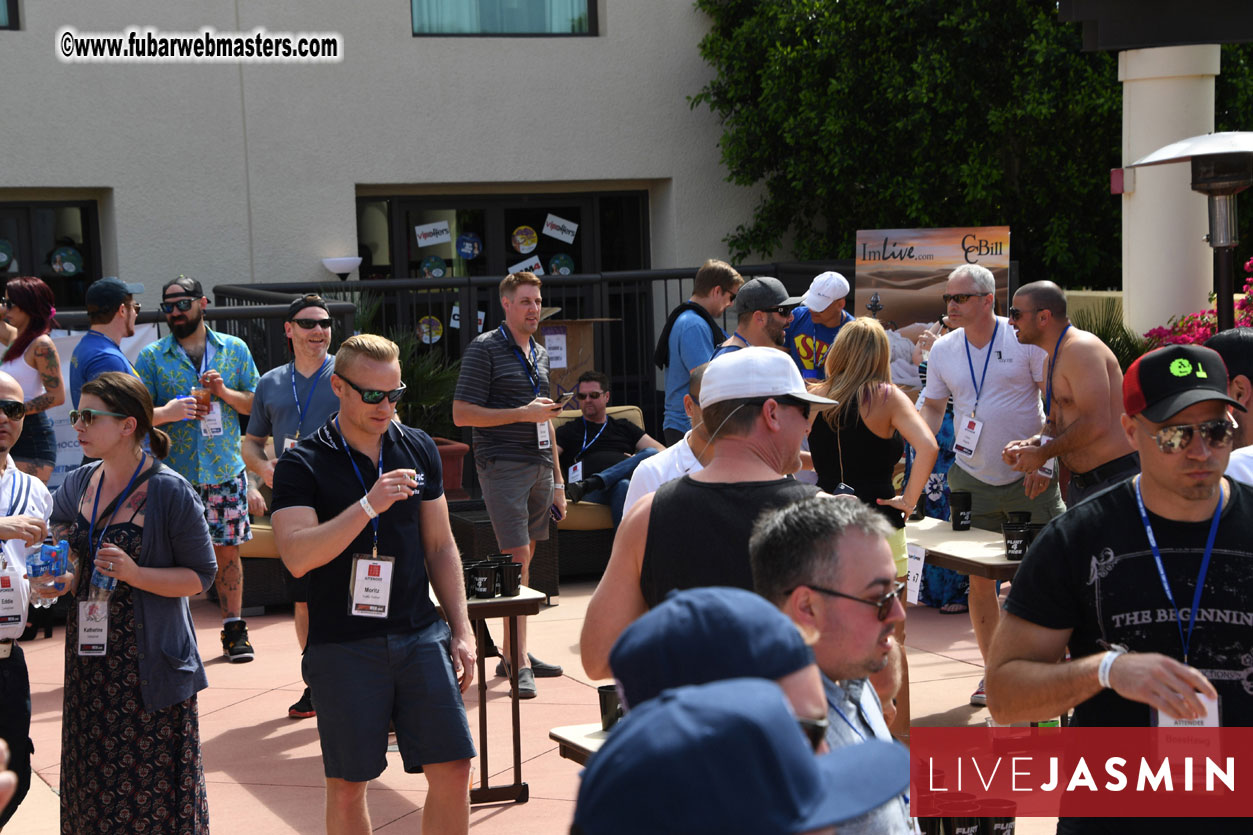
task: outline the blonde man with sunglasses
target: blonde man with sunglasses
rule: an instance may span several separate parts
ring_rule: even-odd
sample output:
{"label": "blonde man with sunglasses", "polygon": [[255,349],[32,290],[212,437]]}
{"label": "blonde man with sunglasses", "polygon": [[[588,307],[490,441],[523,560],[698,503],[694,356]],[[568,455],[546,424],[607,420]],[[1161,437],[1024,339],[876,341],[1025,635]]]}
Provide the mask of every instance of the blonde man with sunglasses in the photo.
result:
{"label": "blonde man with sunglasses", "polygon": [[[995,720],[1006,723],[1055,718],[1073,708],[1074,726],[1253,725],[1253,693],[1247,688],[1250,592],[1253,582],[1253,487],[1224,478],[1236,422],[1230,410],[1245,408],[1227,394],[1227,371],[1218,353],[1199,345],[1172,345],[1137,358],[1124,375],[1122,429],[1141,459],[1141,474],[1088,499],[1049,524],[1031,546],[1015,578],[987,663],[988,706]],[[1144,832],[1146,821],[1126,821],[1121,827],[1062,819],[1058,832]],[[1207,831],[1247,831],[1247,822],[1233,827],[1206,824]],[[1058,664],[1069,647],[1071,661]]]}

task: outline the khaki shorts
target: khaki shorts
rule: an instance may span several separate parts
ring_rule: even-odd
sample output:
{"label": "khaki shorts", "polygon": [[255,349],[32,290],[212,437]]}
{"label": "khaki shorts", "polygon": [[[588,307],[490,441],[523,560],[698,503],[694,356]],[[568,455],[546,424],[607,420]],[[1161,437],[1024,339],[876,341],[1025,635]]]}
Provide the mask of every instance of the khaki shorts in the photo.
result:
{"label": "khaki shorts", "polygon": [[1058,484],[1055,479],[1045,491],[1033,499],[1028,499],[1025,494],[1022,479],[1000,487],[979,481],[955,464],[948,473],[950,491],[966,491],[972,494],[972,527],[1000,533],[1004,522],[1008,521],[1007,513],[1013,511],[1028,511],[1032,513],[1031,522],[1042,523],[1062,514],[1066,510],[1061,500]]}
{"label": "khaki shorts", "polygon": [[475,462],[484,502],[496,537],[498,548],[503,551],[528,545],[533,541],[548,540],[550,511],[553,501],[553,472],[551,463],[521,462],[496,459],[489,462]]}

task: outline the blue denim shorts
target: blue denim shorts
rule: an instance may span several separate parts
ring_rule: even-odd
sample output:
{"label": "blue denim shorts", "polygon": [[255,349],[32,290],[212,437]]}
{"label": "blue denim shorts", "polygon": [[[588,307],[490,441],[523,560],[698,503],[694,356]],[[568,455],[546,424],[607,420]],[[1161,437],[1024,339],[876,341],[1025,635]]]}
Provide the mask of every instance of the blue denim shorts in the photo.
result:
{"label": "blue denim shorts", "polygon": [[394,721],[398,746],[406,773],[420,773],[423,764],[455,761],[474,757],[476,752],[450,657],[450,630],[444,621],[438,620],[418,632],[393,634],[339,643],[309,644],[302,661],[303,678],[310,688],[316,712],[326,777],[361,783],[377,778],[386,768],[389,723]]}

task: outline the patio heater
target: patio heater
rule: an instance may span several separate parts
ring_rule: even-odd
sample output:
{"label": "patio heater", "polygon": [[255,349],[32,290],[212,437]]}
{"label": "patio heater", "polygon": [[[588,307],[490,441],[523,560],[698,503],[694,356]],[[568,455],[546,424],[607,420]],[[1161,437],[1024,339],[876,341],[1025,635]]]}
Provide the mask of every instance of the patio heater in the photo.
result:
{"label": "patio heater", "polygon": [[1235,196],[1253,184],[1253,132],[1221,132],[1188,138],[1158,149],[1127,167],[1136,167],[1191,161],[1192,190],[1206,195],[1208,204],[1209,232],[1206,239],[1213,250],[1214,290],[1216,297],[1217,331],[1234,327],[1234,302],[1235,250],[1239,242]]}
{"label": "patio heater", "polygon": [[361,264],[363,258],[354,256],[355,257],[345,257],[323,258],[322,263],[327,270],[333,274],[337,275],[341,281],[346,281],[349,274]]}

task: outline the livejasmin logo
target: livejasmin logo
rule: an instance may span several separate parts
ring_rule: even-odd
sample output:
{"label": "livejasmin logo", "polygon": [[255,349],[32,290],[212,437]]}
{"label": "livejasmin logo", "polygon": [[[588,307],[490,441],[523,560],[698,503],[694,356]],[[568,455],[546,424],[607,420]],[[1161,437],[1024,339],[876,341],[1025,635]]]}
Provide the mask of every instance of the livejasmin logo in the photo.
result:
{"label": "livejasmin logo", "polygon": [[[977,756],[956,758],[956,785],[951,791],[961,792],[974,787],[968,780],[975,779],[985,793],[1006,787],[998,783],[998,773],[1011,792],[1054,791],[1060,788],[1067,793],[1081,790],[1118,792],[1129,788],[1128,769],[1136,778],[1135,791],[1175,791],[1175,774],[1181,775],[1180,788],[1189,793],[1199,786],[1196,780],[1203,766],[1205,792],[1213,793],[1218,782],[1231,791],[1235,791],[1235,757],[1227,757],[1221,762],[1206,756],[1201,763],[1190,755],[1175,760],[1165,756],[1155,764],[1146,757],[1132,763],[1123,757],[1109,757],[1098,767],[1109,779],[1100,786],[1085,757],[1081,757],[1073,764],[1063,763],[1061,757],[1038,758],[1029,756],[985,758],[982,766]],[[935,758],[929,758],[930,792],[950,792],[949,786],[938,785]],[[941,769],[941,781],[948,774]]]}

